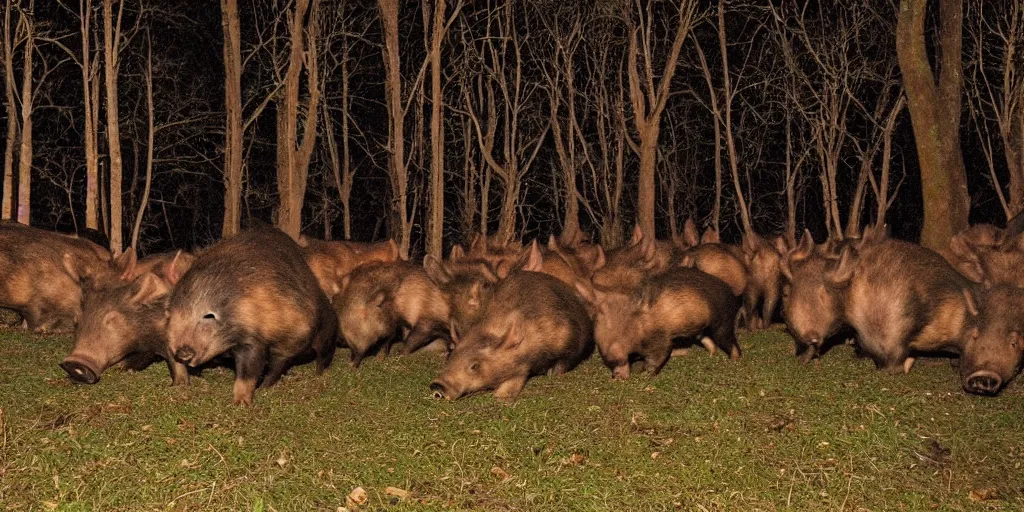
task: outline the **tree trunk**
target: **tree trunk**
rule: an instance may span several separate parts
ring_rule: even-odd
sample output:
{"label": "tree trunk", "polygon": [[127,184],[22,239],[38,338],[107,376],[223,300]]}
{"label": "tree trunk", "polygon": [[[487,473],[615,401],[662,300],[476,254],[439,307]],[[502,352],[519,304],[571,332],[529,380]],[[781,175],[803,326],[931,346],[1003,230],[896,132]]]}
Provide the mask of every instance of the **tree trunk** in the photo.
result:
{"label": "tree trunk", "polygon": [[83,89],[84,117],[84,143],[86,174],[86,229],[99,229],[98,198],[98,149],[97,145],[98,135],[97,117],[99,105],[95,103],[93,90],[99,88],[94,71],[95,63],[92,58],[91,38],[92,0],[80,0],[80,26],[82,45],[82,61],[81,65]]}
{"label": "tree trunk", "polygon": [[11,0],[7,0],[5,5],[3,31],[5,92],[7,124],[6,142],[4,154],[4,167],[2,213],[2,220],[12,219],[14,200],[14,151],[18,135],[18,118],[15,112],[16,106],[13,61],[13,50],[10,20],[10,16],[12,9]]}
{"label": "tree trunk", "polygon": [[940,0],[939,13],[939,57],[937,61],[938,73],[932,73],[925,38],[926,0],[901,0],[896,38],[898,59],[904,81],[921,170],[924,222],[920,241],[922,245],[937,250],[944,249],[953,235],[967,227],[970,203],[959,139],[962,74],[961,38],[962,26],[962,5],[960,0]]}
{"label": "tree trunk", "polygon": [[154,125],[154,114],[152,80],[152,40],[148,41],[145,80],[147,107],[148,131],[147,144],[145,185],[133,228],[131,246],[133,250],[138,250],[138,238],[145,212],[148,207],[152,181],[155,130]]}
{"label": "tree trunk", "polygon": [[[19,173],[18,184],[17,217],[18,222],[26,225],[30,223],[31,197],[31,171],[33,154],[32,139],[32,122],[33,94],[32,72],[35,37],[34,28],[27,12],[22,11],[22,22],[24,26],[26,39],[24,43],[23,76],[21,99],[21,142],[19,152]],[[34,2],[30,2],[29,10],[33,10]]]}
{"label": "tree trunk", "polygon": [[120,24],[121,16],[119,11],[116,37],[113,16],[113,0],[104,0],[103,6],[104,30],[104,67],[106,98],[106,113],[109,160],[109,211],[110,227],[109,238],[111,251],[118,255],[122,250],[123,246],[121,190],[122,172],[122,160],[119,129],[117,77],[120,37]]}
{"label": "tree trunk", "polygon": [[445,35],[445,16],[446,4],[445,0],[434,0],[433,25],[429,58],[431,67],[431,158],[430,181],[430,212],[426,253],[437,258],[441,258],[443,250],[444,200],[444,148],[443,101],[441,78],[441,45]]}
{"label": "tree trunk", "polygon": [[[278,200],[277,227],[297,241],[301,233],[302,211],[307,184],[309,163],[315,141],[320,88],[318,71],[317,48],[319,0],[314,0],[311,8],[308,0],[296,0],[290,19],[290,47],[288,67],[284,79],[283,104],[278,105],[279,118],[278,129],[278,168],[277,172]],[[302,137],[299,141],[300,101],[299,97],[301,73],[304,69],[306,73],[308,96],[302,131]]]}
{"label": "tree trunk", "polygon": [[242,64],[240,50],[240,27],[237,0],[221,0],[223,39],[223,55],[225,71],[225,105],[226,109],[224,179],[225,192],[222,237],[228,237],[238,233],[241,224],[242,153],[243,138],[242,117],[241,82]]}
{"label": "tree trunk", "polygon": [[389,121],[389,144],[390,152],[388,168],[392,192],[392,236],[398,240],[400,255],[404,258],[408,258],[411,229],[411,224],[408,213],[408,178],[405,158],[404,135],[404,111],[402,97],[402,77],[401,79],[398,15],[399,7],[398,0],[378,0],[385,44],[383,48],[383,56],[385,71],[385,90]]}

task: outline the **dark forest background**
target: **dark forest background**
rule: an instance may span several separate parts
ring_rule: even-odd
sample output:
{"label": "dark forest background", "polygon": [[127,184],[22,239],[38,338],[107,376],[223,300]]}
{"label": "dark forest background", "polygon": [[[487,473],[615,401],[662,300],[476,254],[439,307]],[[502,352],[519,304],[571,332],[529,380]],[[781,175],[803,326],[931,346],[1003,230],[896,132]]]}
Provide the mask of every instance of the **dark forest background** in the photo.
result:
{"label": "dark forest background", "polygon": [[298,0],[291,2],[124,0],[3,0],[5,138],[3,215],[42,227],[73,231],[92,227],[108,234],[115,250],[135,244],[142,253],[205,245],[246,225],[275,223],[293,235],[366,240],[394,237],[408,254],[438,253],[480,231],[516,239],[580,230],[612,246],[622,242],[635,222],[662,238],[677,233],[688,216],[735,242],[744,231],[792,235],[807,227],[820,239],[856,235],[863,225],[885,218],[896,236],[937,246],[969,222],[1001,223],[1024,206],[1024,78],[1024,9],[1018,1],[938,0],[692,2],[688,0],[372,1]]}

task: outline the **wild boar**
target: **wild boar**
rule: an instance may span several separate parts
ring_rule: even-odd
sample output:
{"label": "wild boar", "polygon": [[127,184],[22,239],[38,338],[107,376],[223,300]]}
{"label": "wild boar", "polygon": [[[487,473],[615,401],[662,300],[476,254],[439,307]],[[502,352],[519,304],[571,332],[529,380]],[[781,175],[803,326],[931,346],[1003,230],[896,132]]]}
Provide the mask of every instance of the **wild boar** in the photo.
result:
{"label": "wild boar", "polygon": [[[784,243],[780,244],[781,238],[777,239],[774,245],[770,243],[755,233],[749,233],[744,236],[742,245],[744,261],[748,277],[747,285],[744,291],[744,313],[749,329],[758,329],[770,325],[775,313],[781,291],[781,262],[782,256],[777,247],[785,247]],[[756,310],[758,305],[762,307],[759,315]]]}
{"label": "wild boar", "polygon": [[170,290],[170,282],[175,281],[188,267],[191,257],[180,251],[173,253],[155,255],[137,262],[132,258],[120,278],[94,283],[85,288],[82,304],[82,319],[75,328],[75,345],[73,351],[60,365],[75,383],[95,384],[105,370],[118,362],[125,361],[130,369],[139,369],[156,360],[165,360],[171,373],[172,385],[187,384],[188,376],[185,366],[175,360],[167,345],[166,330],[165,300]]}
{"label": "wild boar", "polygon": [[0,223],[0,274],[5,277],[0,285],[0,307],[11,309],[21,314],[27,327],[35,331],[47,331],[59,328],[71,328],[79,319],[81,308],[82,284],[89,281],[107,279],[118,271],[109,252],[89,241],[10,222]]}
{"label": "wild boar", "polygon": [[440,289],[428,276],[423,268],[403,261],[388,263],[375,263],[360,266],[344,278],[343,295],[334,301],[341,335],[351,352],[351,363],[356,368],[368,352],[383,341],[386,355],[400,330],[408,330],[404,338],[405,353],[409,353],[439,338],[447,340],[449,336],[449,306]]}
{"label": "wild boar", "polygon": [[634,230],[629,244],[605,253],[605,264],[596,270],[593,274],[593,281],[594,285],[605,288],[613,288],[626,289],[637,286],[647,276],[664,271],[678,263],[679,259],[678,250],[672,242],[652,239],[644,236],[638,225]]}
{"label": "wild boar", "polygon": [[485,302],[478,320],[458,339],[446,365],[439,377],[429,384],[436,397],[455,399],[481,391],[494,390],[494,396],[500,400],[515,400],[530,377],[546,373],[561,374],[572,369],[592,352],[593,323],[579,295],[566,284],[546,274],[525,270],[515,270],[495,286],[491,298]]}
{"label": "wild boar", "polygon": [[992,396],[997,394],[1019,373],[1024,352],[1024,289],[1012,285],[998,284],[978,292],[980,300],[976,301],[970,292],[964,293],[973,324],[967,331],[960,354],[959,370],[963,389],[969,393]]}
{"label": "wild boar", "polygon": [[727,285],[713,276],[692,268],[681,267],[672,269],[654,276],[633,291],[607,290],[592,287],[581,281],[576,284],[581,295],[593,304],[596,311],[594,326],[594,338],[601,357],[616,379],[629,378],[631,357],[638,356],[645,360],[653,375],[657,375],[670,358],[674,339],[688,337],[701,337],[700,341],[713,353],[716,344],[734,360],[741,358],[741,350],[735,335],[735,321],[740,302]]}
{"label": "wild boar", "polygon": [[353,270],[361,265],[376,262],[393,262],[399,260],[399,249],[394,240],[371,243],[361,243],[345,241],[325,241],[303,236],[299,240],[304,257],[328,298],[332,299],[341,293],[343,278]]}
{"label": "wild boar", "polygon": [[838,263],[838,255],[831,254],[816,245],[810,232],[806,229],[797,246],[791,249],[780,261],[780,269],[785,279],[782,288],[782,310],[784,319],[795,344],[794,353],[805,362],[809,361],[820,353],[844,325],[844,297],[840,290],[828,284],[826,274],[832,271]]}
{"label": "wild boar", "polygon": [[965,293],[971,293],[976,286],[955,270],[938,253],[912,243],[890,239],[870,239],[867,231],[859,245],[845,247],[836,266],[825,274],[826,285],[842,294],[842,307],[844,320],[857,331],[858,347],[872,358],[878,367],[892,371],[902,368],[904,372],[909,371],[916,354],[940,351],[957,344],[969,325],[969,313]]}
{"label": "wild boar", "polygon": [[499,277],[485,260],[467,259],[457,257],[446,262],[438,260],[429,255],[424,258],[424,268],[427,274],[440,290],[449,306],[451,328],[454,333],[465,333],[467,328],[476,318],[482,304],[490,295],[493,288],[499,281]]}
{"label": "wild boar", "polygon": [[308,356],[315,356],[317,372],[323,372],[332,360],[337,338],[337,317],[295,242],[280,230],[263,228],[247,230],[217,243],[200,254],[186,273],[174,285],[168,300],[168,345],[176,360],[191,367],[196,367],[223,353],[229,353],[234,357],[236,373],[233,395],[234,404],[251,405],[257,384],[262,376],[262,387],[273,386],[289,366]]}
{"label": "wild boar", "polygon": [[564,260],[576,275],[591,279],[596,271],[604,266],[606,262],[605,254],[601,246],[583,241],[579,235],[569,238],[568,244],[551,235],[548,240],[547,251],[556,254]]}

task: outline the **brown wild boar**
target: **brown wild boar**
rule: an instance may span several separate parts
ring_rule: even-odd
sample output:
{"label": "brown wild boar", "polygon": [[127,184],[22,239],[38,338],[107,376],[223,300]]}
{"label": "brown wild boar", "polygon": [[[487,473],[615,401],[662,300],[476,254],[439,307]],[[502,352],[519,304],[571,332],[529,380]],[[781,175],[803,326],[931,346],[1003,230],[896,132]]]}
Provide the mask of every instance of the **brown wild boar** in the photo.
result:
{"label": "brown wild boar", "polygon": [[42,332],[60,328],[71,328],[78,320],[81,308],[82,283],[105,279],[116,274],[117,268],[109,252],[89,241],[10,222],[0,223],[0,272],[4,277],[0,287],[0,307],[11,309],[19,313],[29,329]]}
{"label": "brown wild boar", "polygon": [[368,352],[383,341],[386,355],[400,330],[408,331],[404,338],[406,354],[414,351],[439,338],[447,340],[449,336],[449,307],[441,291],[422,267],[403,261],[388,263],[375,263],[360,266],[344,278],[344,293],[333,302],[339,321],[340,334],[351,351],[351,364],[357,367]]}
{"label": "brown wild boar", "polygon": [[455,399],[481,391],[494,390],[494,396],[501,400],[514,400],[531,376],[547,373],[560,374],[570,370],[592,353],[593,324],[581,299],[572,288],[555,278],[539,272],[515,270],[495,286],[491,298],[485,302],[478,319],[457,342],[440,376],[429,385],[437,397]]}
{"label": "brown wild boar", "polygon": [[279,230],[264,228],[247,230],[217,243],[200,254],[186,273],[174,285],[168,301],[168,345],[176,360],[192,367],[199,366],[224,353],[230,353],[235,359],[236,377],[233,393],[233,403],[251,405],[255,389],[262,375],[262,387],[273,386],[289,366],[308,356],[315,356],[317,371],[322,372],[329,366],[335,349],[337,334],[337,317],[295,242]]}
{"label": "brown wild boar", "polygon": [[185,365],[176,361],[168,348],[166,336],[165,300],[170,290],[170,282],[175,281],[188,268],[190,256],[178,250],[169,260],[165,254],[154,255],[137,262],[132,258],[120,279],[112,279],[86,286],[82,304],[82,318],[75,330],[75,345],[73,351],[60,365],[74,382],[89,384],[96,383],[107,368],[123,360],[130,369],[139,369],[156,360],[165,360],[171,373],[172,385],[187,384],[188,377]]}
{"label": "brown wild boar", "polygon": [[959,369],[963,388],[969,393],[992,396],[998,394],[1020,371],[1024,349],[1024,289],[1012,285],[998,284],[979,292],[980,300],[977,304],[970,292],[965,295],[974,326],[968,329],[960,353]]}
{"label": "brown wild boar", "polygon": [[678,250],[672,242],[645,238],[637,225],[628,245],[609,251],[605,255],[605,264],[594,272],[592,278],[594,285],[604,288],[630,289],[636,286],[648,276],[664,271],[677,264],[679,257]]}
{"label": "brown wild boar", "polygon": [[780,262],[780,269],[784,277],[782,289],[782,310],[784,319],[795,344],[795,354],[806,363],[820,353],[830,339],[839,332],[844,323],[843,295],[839,289],[829,285],[825,277],[838,263],[838,255],[829,253],[816,245],[809,231],[805,230],[797,246],[791,249]]}
{"label": "brown wild boar", "polygon": [[683,267],[672,269],[654,276],[633,291],[603,290],[578,281],[577,290],[595,306],[594,337],[600,355],[616,379],[629,378],[631,357],[638,356],[645,360],[653,375],[657,375],[670,358],[674,338],[701,337],[700,341],[713,353],[716,344],[734,360],[741,358],[741,350],[736,339],[735,324],[739,301],[726,284],[720,280],[696,269]]}
{"label": "brown wild boar", "polygon": [[976,286],[950,266],[938,253],[912,243],[889,239],[871,240],[867,231],[859,245],[845,247],[835,268],[825,273],[826,284],[842,294],[842,307],[844,320],[857,331],[858,347],[871,357],[880,369],[909,371],[916,354],[946,350],[958,344],[969,326],[968,302],[965,298]]}
{"label": "brown wild boar", "polygon": [[[744,309],[748,327],[752,329],[764,328],[770,325],[777,307],[781,290],[781,281],[782,277],[781,266],[782,255],[776,247],[786,247],[781,238],[777,238],[775,245],[771,244],[755,233],[749,233],[744,236],[742,245],[744,261],[748,277],[747,285],[744,291]],[[762,307],[759,315],[756,310],[758,305]]]}
{"label": "brown wild boar", "polygon": [[604,266],[606,262],[604,251],[600,245],[592,244],[575,239],[570,245],[564,244],[552,235],[548,238],[547,252],[556,254],[566,262],[576,275],[591,279],[596,271]]}
{"label": "brown wild boar", "polygon": [[451,328],[454,333],[464,333],[468,327],[476,318],[483,302],[489,297],[492,290],[500,279],[485,260],[455,259],[444,262],[427,255],[424,259],[424,268],[427,274],[440,290],[449,306]]}
{"label": "brown wild boar", "polygon": [[399,260],[399,248],[393,239],[384,242],[364,243],[345,241],[327,241],[301,236],[299,241],[304,257],[328,298],[332,299],[342,292],[342,283],[345,276],[361,265],[376,262],[393,262]]}

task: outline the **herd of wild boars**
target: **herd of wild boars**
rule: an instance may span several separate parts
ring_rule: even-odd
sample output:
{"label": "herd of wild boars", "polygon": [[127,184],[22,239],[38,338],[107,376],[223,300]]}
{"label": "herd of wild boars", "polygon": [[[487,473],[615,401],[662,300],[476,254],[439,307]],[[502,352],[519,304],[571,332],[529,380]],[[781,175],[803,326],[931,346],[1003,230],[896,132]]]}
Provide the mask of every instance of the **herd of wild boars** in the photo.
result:
{"label": "herd of wild boars", "polygon": [[941,254],[888,236],[884,227],[867,227],[861,237],[815,243],[807,231],[797,241],[747,234],[739,245],[724,244],[713,230],[700,235],[688,220],[681,235],[668,241],[646,238],[638,228],[622,247],[605,248],[578,235],[524,243],[477,236],[467,248],[456,245],[445,260],[427,256],[421,266],[402,259],[394,241],[362,243],[291,238],[272,228],[253,228],[195,252],[175,251],[138,259],[133,249],[116,256],[89,240],[11,223],[0,223],[0,306],[20,313],[25,327],[39,332],[74,328],[75,348],[60,365],[74,382],[94,384],[111,365],[137,370],[162,360],[168,365],[173,385],[187,384],[190,376],[209,364],[233,364],[236,374],[233,401],[251,405],[257,387],[273,386],[292,365],[314,362],[319,373],[331,364],[336,348],[348,348],[353,369],[374,353],[384,357],[399,342],[405,354],[430,345],[448,355],[442,371],[429,385],[435,396],[453,399],[488,390],[501,399],[514,399],[532,376],[569,372],[596,351],[616,380],[644,368],[656,376],[676,349],[700,346],[734,361],[742,356],[736,330],[764,328],[780,317],[794,337],[794,354],[808,362],[851,335],[858,350],[886,370],[909,372],[917,357],[952,356],[966,392],[996,396],[1019,371],[1024,350],[1024,235],[1014,221],[1006,230],[979,224],[956,236]]}

